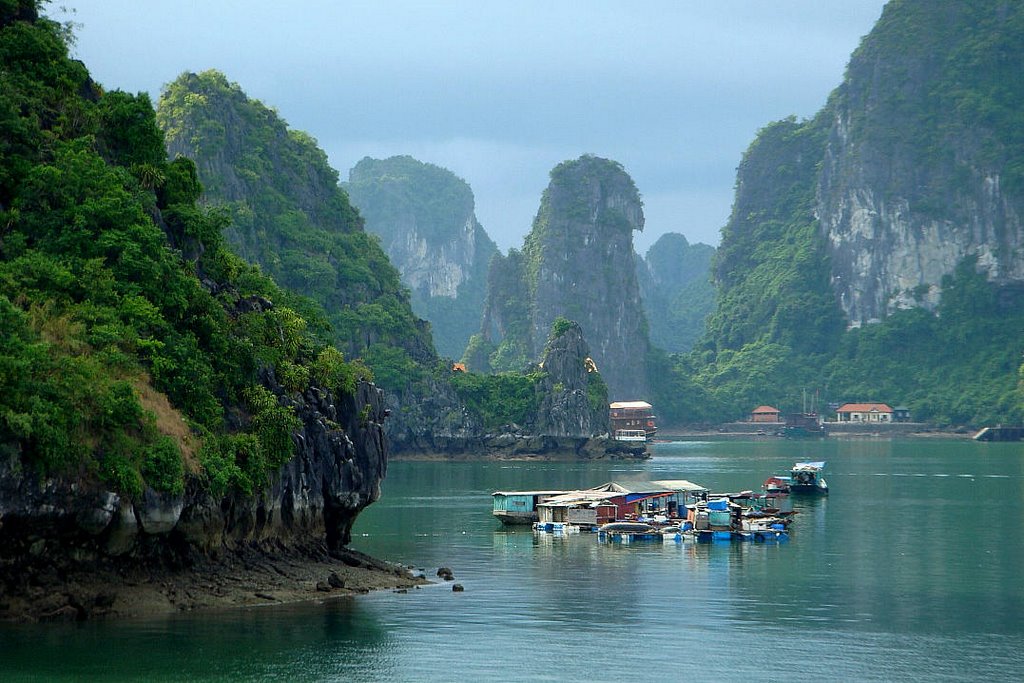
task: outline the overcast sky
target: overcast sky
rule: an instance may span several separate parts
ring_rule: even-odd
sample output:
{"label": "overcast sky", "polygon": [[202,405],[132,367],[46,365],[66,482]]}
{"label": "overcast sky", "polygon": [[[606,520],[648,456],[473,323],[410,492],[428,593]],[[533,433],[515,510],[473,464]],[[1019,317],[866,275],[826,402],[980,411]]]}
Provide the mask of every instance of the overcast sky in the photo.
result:
{"label": "overcast sky", "polygon": [[315,136],[344,181],[359,158],[406,154],[448,168],[466,180],[475,192],[477,217],[502,249],[521,246],[554,165],[588,152],[619,161],[636,182],[645,202],[646,227],[634,239],[641,254],[664,232],[681,232],[692,242],[716,244],[731,207],[736,165],[760,126],[789,115],[811,117],[840,82],[848,57],[881,14],[882,0],[679,0],[660,2],[461,1],[451,2],[303,0],[54,0],[50,12],[54,18],[78,23],[75,53],[105,88],[150,92],[155,102],[163,86],[184,71],[221,70],[249,95],[277,109],[288,124]]}

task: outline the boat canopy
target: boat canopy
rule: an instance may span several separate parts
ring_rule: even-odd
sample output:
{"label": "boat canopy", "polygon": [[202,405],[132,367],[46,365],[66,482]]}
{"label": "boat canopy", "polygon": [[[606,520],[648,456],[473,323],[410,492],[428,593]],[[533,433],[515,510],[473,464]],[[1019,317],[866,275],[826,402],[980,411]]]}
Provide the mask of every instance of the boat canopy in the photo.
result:
{"label": "boat canopy", "polygon": [[617,494],[644,494],[671,493],[693,491],[707,491],[707,488],[685,480],[663,480],[661,481],[643,481],[609,482],[587,489],[591,491],[600,491]]}
{"label": "boat canopy", "polygon": [[607,502],[610,497],[607,492],[603,491],[583,490],[585,491],[577,491],[565,492],[538,504],[538,507],[568,507],[595,506]]}
{"label": "boat canopy", "polygon": [[813,462],[796,463],[792,470],[819,470],[824,469],[826,464],[825,461],[817,461]]}
{"label": "boat canopy", "polygon": [[620,401],[618,402],[612,402],[609,407],[612,409],[646,409],[648,410],[654,407],[650,403],[643,401]]}

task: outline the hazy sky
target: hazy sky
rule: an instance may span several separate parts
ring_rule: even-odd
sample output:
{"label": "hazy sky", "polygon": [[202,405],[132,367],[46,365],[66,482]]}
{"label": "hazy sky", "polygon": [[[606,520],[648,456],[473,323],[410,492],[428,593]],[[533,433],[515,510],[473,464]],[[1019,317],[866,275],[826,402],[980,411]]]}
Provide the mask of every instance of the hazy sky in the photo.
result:
{"label": "hazy sky", "polygon": [[309,0],[54,0],[50,16],[79,23],[75,53],[105,88],[150,92],[155,102],[162,87],[184,71],[221,70],[249,95],[277,109],[289,124],[316,137],[344,181],[359,158],[405,154],[449,168],[472,185],[479,220],[503,250],[523,243],[554,164],[588,152],[619,161],[636,182],[645,202],[646,228],[634,237],[641,254],[664,232],[681,232],[692,242],[716,244],[731,207],[736,165],[760,126],[789,115],[812,116],[841,79],[850,54],[880,15],[883,0],[678,0],[663,2],[460,1],[447,3]]}

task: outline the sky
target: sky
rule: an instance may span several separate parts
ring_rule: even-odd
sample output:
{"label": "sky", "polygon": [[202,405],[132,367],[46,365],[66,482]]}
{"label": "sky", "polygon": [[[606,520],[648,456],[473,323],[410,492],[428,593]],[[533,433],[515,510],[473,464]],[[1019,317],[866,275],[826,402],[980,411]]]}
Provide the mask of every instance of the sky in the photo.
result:
{"label": "sky", "polygon": [[155,104],[163,87],[183,72],[219,69],[252,97],[277,110],[290,126],[314,135],[343,181],[360,158],[405,154],[449,169],[469,183],[475,194],[477,218],[502,250],[522,247],[554,165],[589,153],[621,162],[643,196],[646,225],[633,239],[642,255],[663,232],[680,232],[690,241],[716,245],[731,208],[736,168],[760,127],[787,116],[811,117],[823,106],[830,91],[840,83],[850,55],[881,14],[883,0],[691,0],[618,2],[594,0],[588,2],[463,0],[449,2],[306,0],[300,3],[263,0],[54,0],[47,11],[53,19],[76,23],[74,53],[105,88],[150,93]]}

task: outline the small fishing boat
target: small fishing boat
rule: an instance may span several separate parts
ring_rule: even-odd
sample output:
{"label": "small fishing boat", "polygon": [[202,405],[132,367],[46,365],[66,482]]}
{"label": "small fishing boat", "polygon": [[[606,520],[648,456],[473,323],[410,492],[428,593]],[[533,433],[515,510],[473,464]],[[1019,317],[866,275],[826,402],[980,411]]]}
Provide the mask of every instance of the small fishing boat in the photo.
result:
{"label": "small fishing boat", "polygon": [[605,524],[598,528],[598,541],[615,541],[625,543],[644,540],[662,540],[661,530],[653,525],[641,522],[618,521]]}
{"label": "small fishing boat", "polygon": [[826,463],[821,461],[813,462],[797,462],[791,470],[789,487],[791,493],[804,494],[828,494],[828,485],[822,474]]}
{"label": "small fishing boat", "polygon": [[788,494],[790,491],[790,486],[791,480],[787,477],[771,476],[764,481],[762,488],[766,494],[773,495]]}

